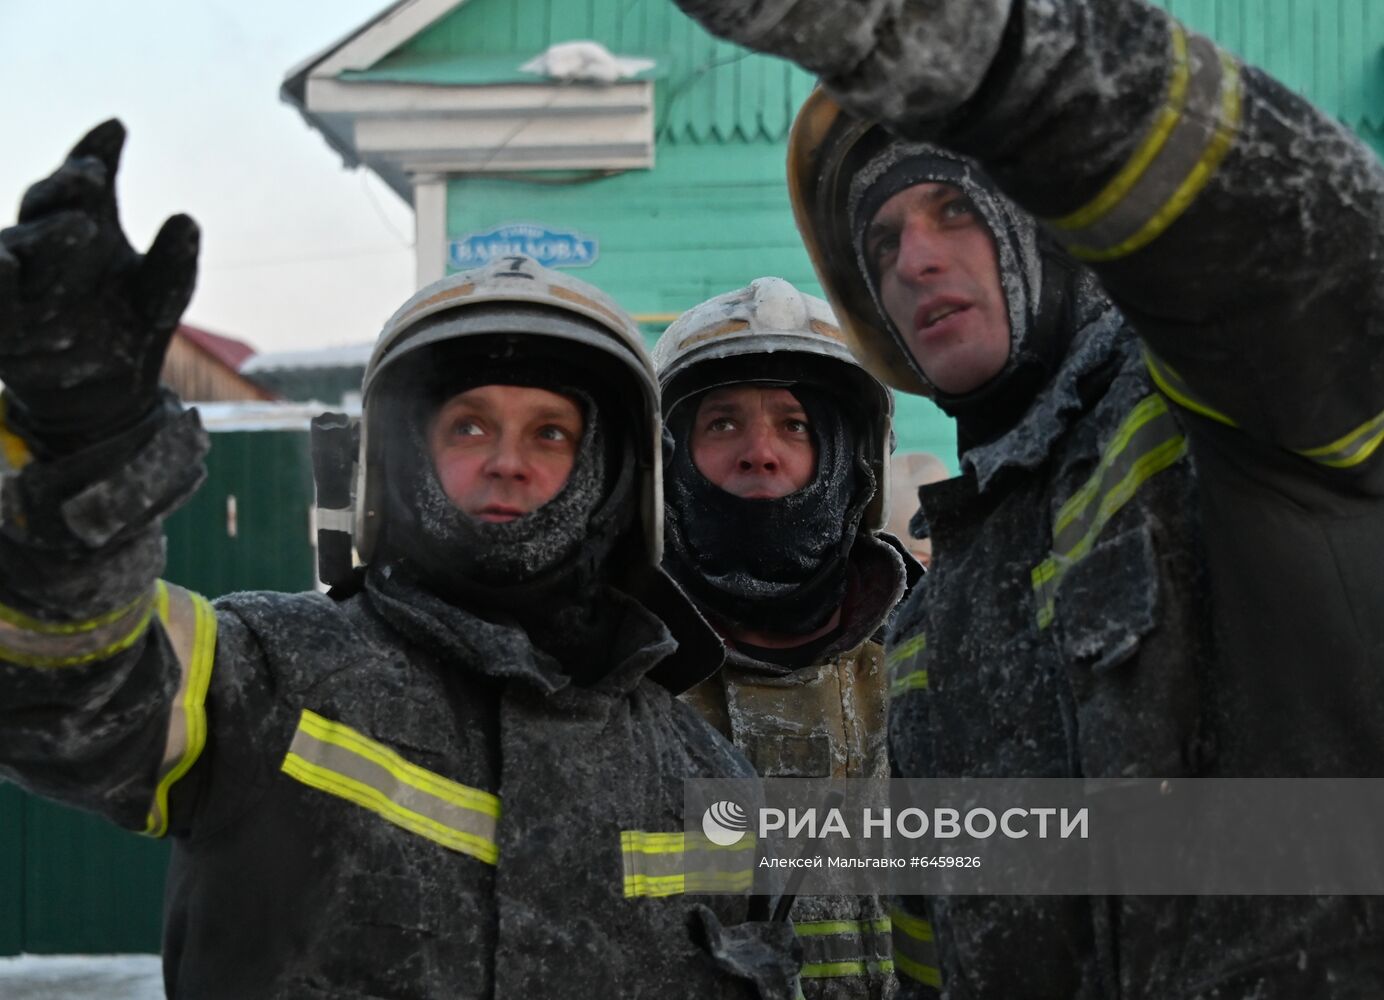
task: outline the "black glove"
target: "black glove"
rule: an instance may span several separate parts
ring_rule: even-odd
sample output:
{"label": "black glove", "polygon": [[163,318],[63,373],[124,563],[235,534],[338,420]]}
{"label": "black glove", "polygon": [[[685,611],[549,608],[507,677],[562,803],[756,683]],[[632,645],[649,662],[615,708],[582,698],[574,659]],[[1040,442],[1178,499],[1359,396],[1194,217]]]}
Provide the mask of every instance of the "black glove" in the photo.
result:
{"label": "black glove", "polygon": [[997,52],[1012,6],[1021,0],[676,0],[677,6],[713,34],[746,47],[785,58],[818,75],[836,98],[859,118],[888,121],[935,119],[960,107],[976,91]]}
{"label": "black glove", "polygon": [[113,187],[126,132],[120,122],[112,119],[94,128],[77,144],[59,170],[29,188],[21,203],[18,224],[0,232],[0,379],[6,386],[5,421],[41,452],[64,455],[127,431],[151,413],[158,400],[158,379],[166,347],[195,286],[199,231],[191,217],[177,214],[166,221],[145,256],[134,252],[120,226]]}

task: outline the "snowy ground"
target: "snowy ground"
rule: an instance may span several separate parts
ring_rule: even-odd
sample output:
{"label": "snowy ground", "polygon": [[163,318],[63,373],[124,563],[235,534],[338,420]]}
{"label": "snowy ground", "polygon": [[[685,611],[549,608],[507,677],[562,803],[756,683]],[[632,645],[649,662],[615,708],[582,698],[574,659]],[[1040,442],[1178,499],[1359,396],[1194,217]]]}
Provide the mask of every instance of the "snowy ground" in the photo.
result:
{"label": "snowy ground", "polygon": [[23,955],[0,959],[0,996],[7,1000],[164,1000],[160,958],[155,955],[69,956],[44,956]]}

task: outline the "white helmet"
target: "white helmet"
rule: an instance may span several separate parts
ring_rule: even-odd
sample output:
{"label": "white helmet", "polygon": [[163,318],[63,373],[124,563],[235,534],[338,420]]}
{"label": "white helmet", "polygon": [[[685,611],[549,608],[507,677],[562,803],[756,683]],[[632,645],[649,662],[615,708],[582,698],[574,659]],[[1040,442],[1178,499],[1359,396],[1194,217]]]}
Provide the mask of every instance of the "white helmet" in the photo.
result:
{"label": "white helmet", "polygon": [[746,287],[713,298],[683,313],[664,333],[654,348],[653,359],[662,391],[665,415],[688,397],[715,388],[747,381],[790,384],[806,380],[827,389],[860,415],[863,439],[856,445],[875,478],[876,490],[865,510],[862,525],[872,532],[883,528],[887,514],[889,455],[892,449],[893,398],[888,389],[861,366],[851,354],[829,305],[824,300],[804,293],[782,278],[761,276]]}
{"label": "white helmet", "polygon": [[661,425],[657,384],[637,323],[611,299],[593,286],[521,255],[494,259],[485,266],[446,277],[419,290],[386,322],[365,370],[361,421],[350,520],[345,510],[319,509],[319,529],[349,530],[359,559],[367,564],[374,554],[386,505],[382,476],[385,433],[381,433],[381,385],[402,359],[424,348],[475,337],[478,351],[501,351],[516,338],[545,338],[543,353],[599,373],[617,392],[637,423],[629,431],[635,444],[644,556],[652,567],[662,559]]}

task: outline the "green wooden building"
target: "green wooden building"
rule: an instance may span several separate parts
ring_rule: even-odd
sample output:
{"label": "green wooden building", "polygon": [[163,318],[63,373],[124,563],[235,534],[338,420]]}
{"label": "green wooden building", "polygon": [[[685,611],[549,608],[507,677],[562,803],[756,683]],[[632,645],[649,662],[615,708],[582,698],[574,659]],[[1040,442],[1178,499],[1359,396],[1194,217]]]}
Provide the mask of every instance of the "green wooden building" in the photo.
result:
{"label": "green wooden building", "polygon": [[[787,128],[813,81],[789,65],[715,41],[680,14],[670,0],[402,0],[288,74],[282,92],[348,165],[374,170],[417,211],[417,277],[421,284],[508,246],[550,251],[626,305],[653,339],[677,313],[712,295],[770,273],[819,292],[792,223],[783,181]],[[164,848],[0,786],[0,952],[157,951]],[[306,512],[311,492],[305,433],[261,430],[214,434],[210,480],[193,503],[170,521],[170,579],[212,595],[251,586],[303,590],[314,581]],[[1160,0],[1177,16],[1306,94],[1384,154],[1384,0]],[[520,69],[552,44],[592,39],[628,62],[628,75],[609,84],[554,81]],[[956,468],[951,423],[923,399],[900,397],[896,424],[900,450],[930,450]],[[380,303],[382,319],[396,303]]]}

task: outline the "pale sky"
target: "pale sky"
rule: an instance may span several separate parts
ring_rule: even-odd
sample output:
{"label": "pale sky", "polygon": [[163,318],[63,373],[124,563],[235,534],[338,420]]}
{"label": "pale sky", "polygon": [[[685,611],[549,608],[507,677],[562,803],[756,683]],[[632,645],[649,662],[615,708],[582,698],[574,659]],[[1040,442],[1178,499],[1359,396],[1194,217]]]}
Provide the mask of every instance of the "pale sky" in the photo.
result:
{"label": "pale sky", "polygon": [[121,117],[129,132],[118,187],[124,225],[137,249],[146,247],[167,214],[185,210],[203,227],[199,285],[184,319],[195,325],[246,341],[263,352],[371,341],[388,315],[413,291],[413,211],[378,179],[363,169],[347,171],[331,149],[277,93],[284,75],[390,5],[385,0],[0,0],[0,227],[12,224],[24,188],[59,165],[67,150],[88,128],[109,117]]}

